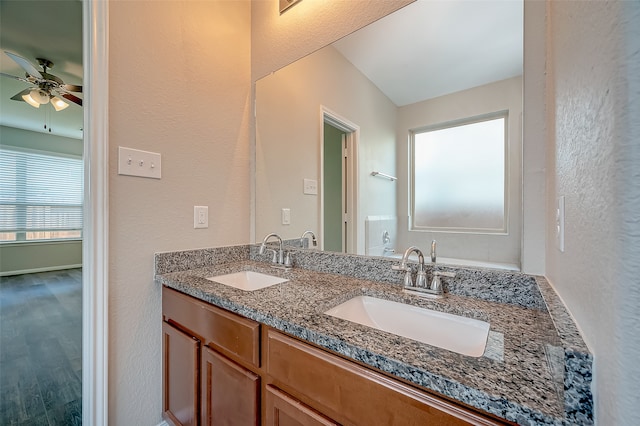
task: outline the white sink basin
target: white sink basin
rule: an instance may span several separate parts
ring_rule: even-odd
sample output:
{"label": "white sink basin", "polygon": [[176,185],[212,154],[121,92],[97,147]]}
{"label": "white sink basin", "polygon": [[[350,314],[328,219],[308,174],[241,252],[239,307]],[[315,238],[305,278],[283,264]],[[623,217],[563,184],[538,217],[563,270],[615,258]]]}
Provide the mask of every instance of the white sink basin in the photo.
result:
{"label": "white sink basin", "polygon": [[490,326],[487,322],[418,307],[368,296],[357,296],[325,312],[326,314],[425,343],[465,355],[476,357],[482,356],[486,346]]}
{"label": "white sink basin", "polygon": [[288,279],[283,278],[266,274],[259,273],[251,271],[243,271],[235,273],[211,277],[207,277],[206,279],[246,291],[253,291],[288,281]]}

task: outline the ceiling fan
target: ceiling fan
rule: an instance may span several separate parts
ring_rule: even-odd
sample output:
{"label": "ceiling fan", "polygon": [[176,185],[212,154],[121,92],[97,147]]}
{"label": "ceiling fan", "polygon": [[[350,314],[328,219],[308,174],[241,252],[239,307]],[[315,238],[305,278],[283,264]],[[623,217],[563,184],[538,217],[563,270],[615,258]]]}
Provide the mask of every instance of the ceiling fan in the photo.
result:
{"label": "ceiling fan", "polygon": [[36,108],[37,108],[50,102],[56,111],[61,111],[70,105],[61,98],[63,98],[82,107],[82,99],[70,92],[82,93],[82,86],[66,84],[58,77],[47,72],[54,64],[49,60],[42,58],[36,58],[43,71],[40,71],[26,59],[10,52],[4,52],[21,67],[26,71],[25,77],[19,77],[4,73],[0,73],[0,75],[22,81],[33,85],[33,87],[28,88],[11,97],[12,100],[23,101]]}

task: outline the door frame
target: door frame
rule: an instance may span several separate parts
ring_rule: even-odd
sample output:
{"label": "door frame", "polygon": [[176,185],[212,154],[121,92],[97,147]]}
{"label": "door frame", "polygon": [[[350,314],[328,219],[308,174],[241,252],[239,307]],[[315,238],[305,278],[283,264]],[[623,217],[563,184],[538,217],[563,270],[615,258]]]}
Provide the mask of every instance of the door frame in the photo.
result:
{"label": "door frame", "polygon": [[[359,186],[358,173],[358,150],[360,134],[360,127],[354,123],[322,105],[320,107],[320,134],[319,153],[320,163],[319,167],[320,181],[319,187],[320,191],[319,216],[319,235],[324,236],[324,154],[323,150],[324,140],[324,123],[327,123],[346,133],[347,169],[347,173],[343,175],[347,180],[347,195],[346,199],[347,211],[346,217],[347,227],[346,237],[347,237],[346,253],[356,254],[357,250],[357,230],[358,190]],[[324,251],[324,239],[320,237],[320,249]]]}
{"label": "door frame", "polygon": [[109,2],[102,0],[83,0],[83,79],[84,101],[83,115],[84,173],[84,209],[82,289],[83,294],[82,311],[83,324],[82,339],[82,420],[85,425],[106,426],[108,422],[108,261],[109,252],[108,203],[109,199],[108,184],[109,147],[108,142],[108,39],[109,23],[108,12]]}

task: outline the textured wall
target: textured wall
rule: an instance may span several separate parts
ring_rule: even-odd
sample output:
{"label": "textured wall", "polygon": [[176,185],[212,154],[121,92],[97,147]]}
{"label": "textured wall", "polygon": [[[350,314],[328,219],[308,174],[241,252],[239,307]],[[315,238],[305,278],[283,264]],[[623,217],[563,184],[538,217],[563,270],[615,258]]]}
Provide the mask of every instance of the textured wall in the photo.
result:
{"label": "textured wall", "polygon": [[[109,194],[110,212],[109,353],[109,425],[155,425],[161,421],[161,294],[159,286],[153,282],[153,252],[242,243],[247,243],[249,232],[249,185],[250,23],[250,3],[246,1],[177,1],[110,1],[110,100],[110,169]],[[118,145],[162,153],[162,180],[157,180],[117,175],[117,155]],[[193,229],[193,205],[209,205],[209,229]]]}
{"label": "textured wall", "polygon": [[[639,148],[640,120],[640,2],[551,2],[548,60],[551,65],[549,85],[549,139],[547,165],[548,175],[546,274],[574,316],[595,358],[595,406],[597,423],[603,425],[623,425],[640,424],[640,409],[637,404],[640,379],[640,342],[638,338],[640,295],[638,280],[640,269],[640,152]],[[555,247],[555,200],[558,195],[566,195],[566,222],[565,253]]]}

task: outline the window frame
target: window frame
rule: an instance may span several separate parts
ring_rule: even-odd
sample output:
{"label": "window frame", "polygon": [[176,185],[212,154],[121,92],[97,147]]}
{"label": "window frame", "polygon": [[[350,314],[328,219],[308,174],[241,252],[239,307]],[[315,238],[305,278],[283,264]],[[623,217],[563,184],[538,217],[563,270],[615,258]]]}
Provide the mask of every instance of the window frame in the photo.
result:
{"label": "window frame", "polygon": [[[510,212],[509,208],[510,202],[510,160],[509,109],[487,113],[467,117],[409,129],[408,136],[408,162],[409,184],[408,188],[409,212],[408,218],[409,232],[424,232],[493,235],[509,235]],[[487,228],[444,227],[420,226],[415,224],[415,134],[417,134],[463,126],[502,118],[504,121],[503,159],[504,165],[503,210],[503,228]]]}
{"label": "window frame", "polygon": [[[33,229],[17,230],[13,232],[0,232],[0,234],[15,234],[15,240],[0,240],[0,245],[5,246],[14,244],[53,243],[59,242],[82,241],[84,237],[84,188],[80,193],[81,197],[80,204],[60,204],[60,206],[78,208],[82,211],[81,216],[82,223],[79,229],[59,229],[61,230],[51,229],[46,230],[38,229]],[[77,155],[52,151],[28,148],[11,145],[0,145],[0,153],[3,151],[11,151],[51,157],[65,158],[75,160],[79,163],[82,168],[81,173],[83,180],[83,188],[84,186],[84,160],[82,155]],[[66,238],[46,238],[28,239],[26,234],[39,232],[79,232],[79,236],[74,236]],[[24,203],[23,208],[29,207]]]}

